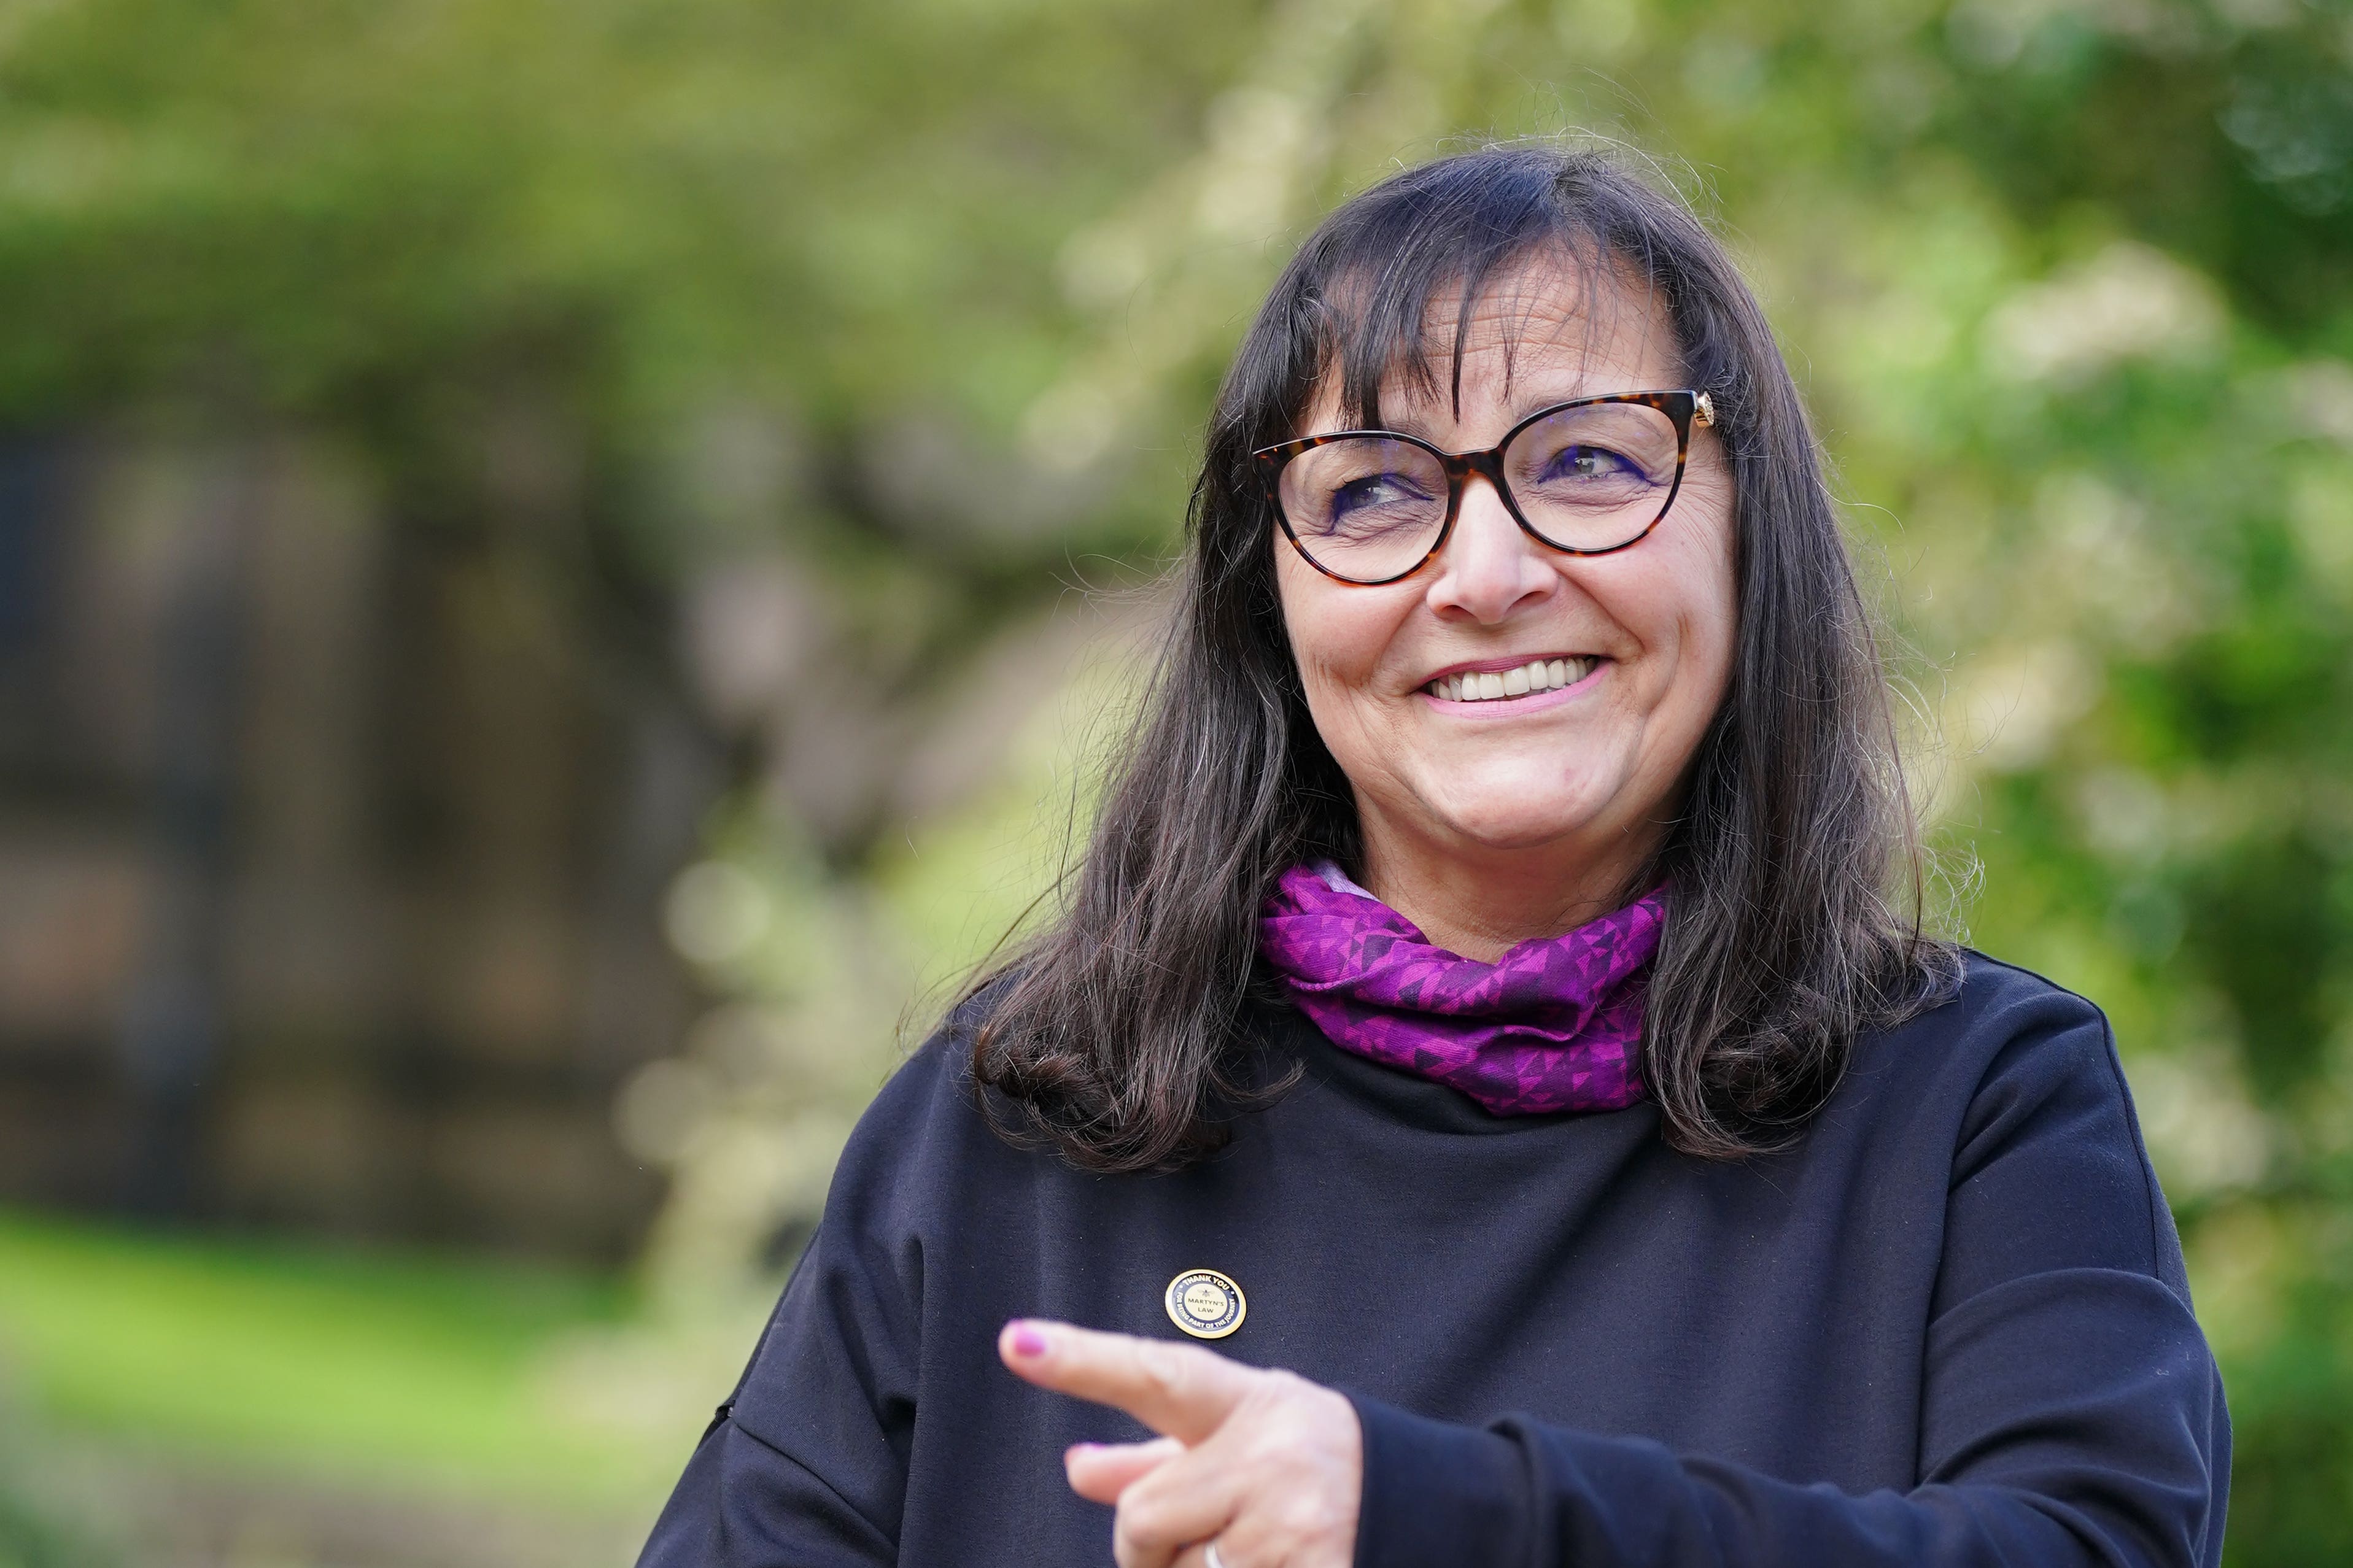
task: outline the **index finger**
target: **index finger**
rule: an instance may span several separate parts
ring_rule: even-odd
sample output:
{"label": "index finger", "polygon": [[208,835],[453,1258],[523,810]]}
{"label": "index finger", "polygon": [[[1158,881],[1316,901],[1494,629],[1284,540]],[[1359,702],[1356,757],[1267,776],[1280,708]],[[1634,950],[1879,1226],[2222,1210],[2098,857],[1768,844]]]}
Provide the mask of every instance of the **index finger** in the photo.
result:
{"label": "index finger", "polygon": [[1001,1331],[998,1348],[1005,1363],[1018,1374],[1041,1387],[1124,1410],[1154,1430],[1191,1446],[1214,1433],[1260,1374],[1206,1349],[1037,1320],[1014,1320]]}

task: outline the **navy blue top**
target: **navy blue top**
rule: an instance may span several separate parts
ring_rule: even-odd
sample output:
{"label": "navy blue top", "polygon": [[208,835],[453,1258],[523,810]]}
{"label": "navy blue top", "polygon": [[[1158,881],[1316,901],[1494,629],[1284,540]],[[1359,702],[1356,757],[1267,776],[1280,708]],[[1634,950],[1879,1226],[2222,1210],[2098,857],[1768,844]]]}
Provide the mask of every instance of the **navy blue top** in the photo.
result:
{"label": "navy blue top", "polygon": [[1141,1436],[1127,1416],[1028,1386],[997,1363],[996,1332],[1021,1314],[1174,1340],[1162,1291],[1181,1270],[1218,1268],[1246,1292],[1247,1320],[1215,1349],[1342,1389],[1356,1403],[1366,1440],[1359,1568],[1921,1565],[2204,1564],[2219,1561],[2230,1447],[2221,1385],[2190,1308],[2178,1237],[2145,1153],[2106,1022],[2093,1006],[2031,974],[1972,955],[1959,997],[1902,1028],[1862,1038],[1848,1078],[1795,1149],[1732,1164],[1676,1154],[1649,1104],[1615,1113],[1498,1119],[1451,1089],[1342,1053],[1287,1007],[1251,1020],[1271,1062],[1303,1061],[1305,1079],[1269,1107],[1243,1115],[1225,1152],[1175,1176],[1094,1176],[1002,1142],[983,1123],[957,1037],[934,1038],[884,1089],[844,1152],[823,1218],[737,1388],[702,1438],[640,1559],[641,1568],[1082,1564],[1107,1558],[1111,1512],[1069,1491],[1060,1460],[1067,1444]]}

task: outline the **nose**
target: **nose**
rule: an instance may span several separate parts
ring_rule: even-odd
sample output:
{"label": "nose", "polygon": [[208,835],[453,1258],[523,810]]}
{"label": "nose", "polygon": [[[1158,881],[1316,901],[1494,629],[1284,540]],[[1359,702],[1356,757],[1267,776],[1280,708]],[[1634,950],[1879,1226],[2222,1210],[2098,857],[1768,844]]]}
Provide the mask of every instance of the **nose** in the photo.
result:
{"label": "nose", "polygon": [[1482,475],[1473,474],[1466,484],[1457,518],[1426,595],[1429,605],[1444,619],[1467,618],[1484,624],[1499,623],[1525,604],[1545,597],[1560,581],[1540,545],[1517,525],[1493,483]]}

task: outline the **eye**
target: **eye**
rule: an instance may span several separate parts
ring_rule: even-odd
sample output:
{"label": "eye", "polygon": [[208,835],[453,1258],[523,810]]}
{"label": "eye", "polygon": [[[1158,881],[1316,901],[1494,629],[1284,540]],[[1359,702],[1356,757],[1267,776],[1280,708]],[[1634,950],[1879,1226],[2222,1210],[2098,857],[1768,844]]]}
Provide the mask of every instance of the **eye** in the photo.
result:
{"label": "eye", "polygon": [[1336,523],[1353,515],[1391,507],[1421,505],[1430,500],[1428,492],[1409,476],[1393,472],[1360,476],[1339,486],[1331,497],[1327,515]]}
{"label": "eye", "polygon": [[1563,447],[1546,464],[1537,476],[1538,483],[1645,479],[1649,478],[1633,459],[1608,447],[1587,444],[1576,444]]}

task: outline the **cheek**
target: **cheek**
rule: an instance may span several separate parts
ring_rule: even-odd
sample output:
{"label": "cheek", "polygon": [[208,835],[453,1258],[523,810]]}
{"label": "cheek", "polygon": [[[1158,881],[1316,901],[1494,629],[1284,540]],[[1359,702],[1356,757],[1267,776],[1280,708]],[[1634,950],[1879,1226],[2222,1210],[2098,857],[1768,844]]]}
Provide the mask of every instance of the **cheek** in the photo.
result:
{"label": "cheek", "polygon": [[1370,682],[1394,635],[1397,618],[1378,591],[1336,585],[1303,564],[1287,563],[1278,571],[1280,596],[1292,650],[1311,700],[1345,697]]}
{"label": "cheek", "polygon": [[1711,717],[1728,689],[1736,639],[1736,583],[1728,521],[1694,540],[1678,574],[1681,602],[1678,614],[1683,647],[1675,679],[1680,698]]}
{"label": "cheek", "polygon": [[[1678,731],[1713,714],[1728,685],[1736,641],[1736,597],[1727,531],[1693,528],[1675,537],[1655,536],[1626,557],[1629,567],[1639,563],[1641,572],[1616,585],[1617,591],[1594,594],[1603,609],[1625,627],[1647,657],[1627,691],[1628,700],[1660,720],[1670,720]],[[1653,543],[1663,547],[1647,555]]]}

